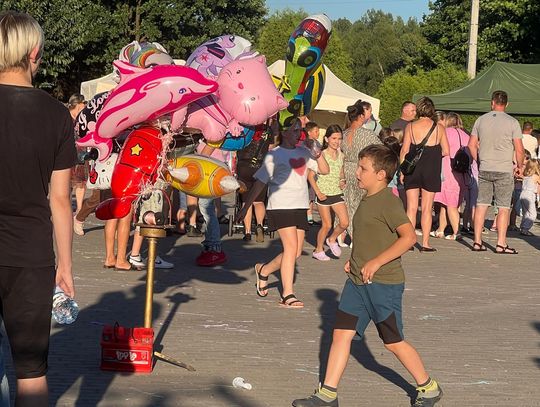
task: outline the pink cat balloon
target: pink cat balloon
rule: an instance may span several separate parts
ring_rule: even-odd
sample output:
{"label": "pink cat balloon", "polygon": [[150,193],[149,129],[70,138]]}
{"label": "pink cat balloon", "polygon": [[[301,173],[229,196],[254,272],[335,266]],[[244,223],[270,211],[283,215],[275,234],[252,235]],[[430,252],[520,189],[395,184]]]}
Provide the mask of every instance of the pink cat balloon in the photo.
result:
{"label": "pink cat balloon", "polygon": [[94,131],[78,141],[78,145],[98,148],[99,154],[99,160],[103,161],[110,155],[111,143],[107,141],[134,125],[172,113],[171,124],[175,127],[179,127],[184,120],[188,104],[193,102],[216,91],[218,86],[216,82],[205,77],[194,69],[189,67],[170,65],[155,66],[151,68],[140,68],[121,61],[115,61],[114,65],[120,73],[120,84],[114,89],[103,107]]}
{"label": "pink cat balloon", "polygon": [[220,71],[217,80],[219,87],[216,97],[212,95],[192,103],[188,108],[188,115],[186,126],[200,129],[204,137],[211,142],[216,142],[222,140],[228,132],[235,137],[241,135],[244,125],[259,125],[288,105],[280,93],[276,90],[266,66],[266,60],[264,56],[257,56],[253,58],[241,59],[231,62]]}

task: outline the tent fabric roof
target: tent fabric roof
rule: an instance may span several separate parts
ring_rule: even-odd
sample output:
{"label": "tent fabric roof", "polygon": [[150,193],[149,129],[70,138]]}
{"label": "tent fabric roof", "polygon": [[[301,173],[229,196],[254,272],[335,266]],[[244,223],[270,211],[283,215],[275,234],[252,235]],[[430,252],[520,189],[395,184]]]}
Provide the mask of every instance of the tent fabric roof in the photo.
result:
{"label": "tent fabric roof", "polygon": [[423,96],[429,96],[433,101],[437,110],[465,112],[487,112],[491,110],[490,102],[492,91],[503,90],[508,93],[509,101],[507,112],[511,114],[536,115],[540,114],[540,64],[519,64],[499,62],[495,62],[491,67],[487,69],[480,75],[460,88],[444,94],[436,95],[428,95],[416,94],[412,97],[414,101]]}
{"label": "tent fabric roof", "polygon": [[[314,110],[341,112],[343,113],[347,112],[347,107],[353,104],[359,99],[367,101],[371,103],[374,116],[379,117],[380,100],[356,90],[342,81],[325,65],[326,73],[326,80],[323,95]],[[268,67],[268,71],[275,76],[283,76],[285,69],[285,60],[278,60]]]}

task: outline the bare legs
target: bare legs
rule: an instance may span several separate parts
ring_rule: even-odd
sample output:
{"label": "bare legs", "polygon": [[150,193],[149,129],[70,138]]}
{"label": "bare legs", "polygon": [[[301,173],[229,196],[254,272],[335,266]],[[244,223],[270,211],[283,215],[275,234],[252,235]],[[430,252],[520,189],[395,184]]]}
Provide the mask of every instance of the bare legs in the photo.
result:
{"label": "bare legs", "polygon": [[[351,345],[352,340],[356,333],[356,327],[357,317],[338,310],[336,317],[336,322],[333,334],[333,339],[330,351],[329,356],[324,384],[331,387],[337,388],[347,364],[349,358]],[[417,384],[425,383],[429,377],[425,369],[422,361],[418,353],[413,346],[404,341],[391,344],[385,344],[385,348],[392,352],[413,377]]]}
{"label": "bare legs", "polygon": [[25,379],[17,379],[17,392],[15,405],[18,407],[48,407],[48,388],[46,376],[42,376],[37,378]]}
{"label": "bare legs", "polygon": [[407,216],[415,228],[416,224],[416,219],[418,208],[418,203],[420,192],[421,190],[421,196],[422,200],[421,207],[421,218],[422,240],[422,247],[429,248],[429,234],[431,230],[432,222],[432,210],[434,197],[435,193],[427,191],[423,189],[410,189],[406,191],[407,197]]}
{"label": "bare legs", "polygon": [[304,230],[292,226],[277,230],[283,246],[283,251],[270,261],[264,264],[264,266],[258,265],[257,269],[260,270],[261,275],[266,276],[279,270],[280,270],[283,290],[281,295],[285,297],[290,294],[294,294],[293,284],[295,264],[297,258],[301,256],[305,234]]}
{"label": "bare legs", "polygon": [[441,205],[439,217],[439,224],[438,231],[443,233],[447,225],[447,216],[450,221],[450,224],[452,228],[454,236],[459,233],[459,219],[460,217],[458,208],[443,206],[445,205]]}
{"label": "bare legs", "polygon": [[[121,219],[112,219],[106,221],[104,230],[105,234],[105,245],[106,251],[105,262],[105,266],[114,266],[121,269],[130,269],[130,263],[126,260],[127,248],[131,223],[131,213]],[[117,241],[117,253],[116,256],[114,250],[115,242],[115,238]]]}
{"label": "bare legs", "polygon": [[333,232],[327,239],[332,243],[336,242],[337,237],[343,233],[347,228],[349,224],[347,210],[347,209],[344,203],[331,206],[332,207],[318,205],[318,211],[321,218],[321,227],[317,235],[317,244],[314,252],[319,252],[324,251],[324,243],[332,225],[331,211],[333,210],[338,217],[339,223],[335,225]]}

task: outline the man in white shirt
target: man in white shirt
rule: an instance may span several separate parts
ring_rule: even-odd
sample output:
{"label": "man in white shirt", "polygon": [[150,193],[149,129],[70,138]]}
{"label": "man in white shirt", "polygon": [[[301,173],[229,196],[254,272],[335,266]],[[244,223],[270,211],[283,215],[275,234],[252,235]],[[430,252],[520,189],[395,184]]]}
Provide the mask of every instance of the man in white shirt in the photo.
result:
{"label": "man in white shirt", "polygon": [[527,121],[523,125],[522,131],[523,137],[522,141],[525,150],[528,150],[531,155],[531,158],[535,159],[538,158],[537,149],[538,151],[538,142],[537,138],[532,135],[533,129],[533,124]]}

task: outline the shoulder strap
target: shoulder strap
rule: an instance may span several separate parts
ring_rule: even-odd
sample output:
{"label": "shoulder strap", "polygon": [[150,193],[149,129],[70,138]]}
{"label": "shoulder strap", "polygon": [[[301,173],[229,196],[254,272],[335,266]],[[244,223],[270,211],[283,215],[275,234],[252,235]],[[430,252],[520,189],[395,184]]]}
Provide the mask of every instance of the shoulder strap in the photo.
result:
{"label": "shoulder strap", "polygon": [[458,134],[459,143],[460,145],[460,150],[463,147],[461,142],[461,138],[459,128],[455,128]]}
{"label": "shoulder strap", "polygon": [[[422,147],[424,147],[432,133],[437,126],[437,124],[434,120],[433,123],[433,124],[429,131],[425,137],[422,141],[419,146]],[[411,129],[412,131],[412,126]]]}

